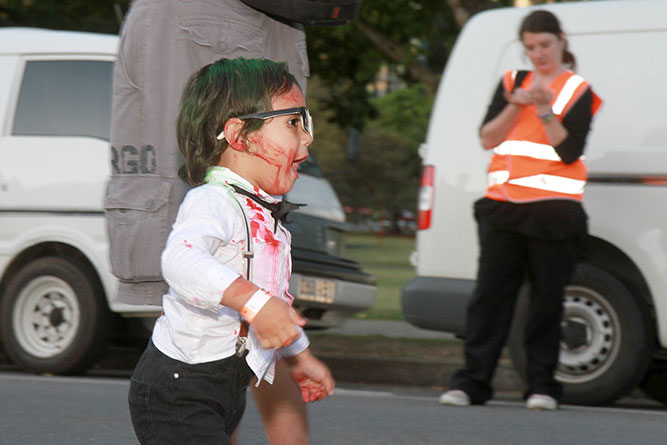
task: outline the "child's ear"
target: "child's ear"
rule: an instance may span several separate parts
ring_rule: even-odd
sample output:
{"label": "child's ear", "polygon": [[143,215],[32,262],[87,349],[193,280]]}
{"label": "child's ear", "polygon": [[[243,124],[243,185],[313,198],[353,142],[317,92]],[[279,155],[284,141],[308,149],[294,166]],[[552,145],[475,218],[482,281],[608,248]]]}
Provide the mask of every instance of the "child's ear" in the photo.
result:
{"label": "child's ear", "polygon": [[241,131],[243,127],[243,121],[237,118],[231,118],[225,123],[224,130],[224,137],[227,141],[230,147],[235,150],[240,151],[245,151],[245,145],[242,139]]}

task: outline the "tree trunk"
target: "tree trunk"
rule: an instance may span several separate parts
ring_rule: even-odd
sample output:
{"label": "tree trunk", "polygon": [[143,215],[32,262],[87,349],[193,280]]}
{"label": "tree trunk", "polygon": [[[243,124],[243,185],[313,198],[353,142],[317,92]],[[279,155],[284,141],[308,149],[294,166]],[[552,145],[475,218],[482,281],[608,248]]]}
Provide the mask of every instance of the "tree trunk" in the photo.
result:
{"label": "tree trunk", "polygon": [[[359,31],[375,44],[378,49],[392,60],[398,64],[405,64],[407,53],[406,49],[394,43],[385,36],[371,27],[358,20],[353,22]],[[439,81],[439,76],[417,60],[413,60],[405,66],[413,78],[425,84],[429,91],[433,94],[436,92]]]}
{"label": "tree trunk", "polygon": [[[444,0],[447,5],[451,10],[460,30],[468,20],[475,14],[481,11],[501,6],[510,6],[511,4],[507,1],[497,2],[490,0]],[[526,2],[531,0],[522,0]]]}
{"label": "tree trunk", "polygon": [[455,19],[459,29],[461,29],[471,16],[471,14],[462,4],[460,0],[444,0],[452,11],[454,18]]}

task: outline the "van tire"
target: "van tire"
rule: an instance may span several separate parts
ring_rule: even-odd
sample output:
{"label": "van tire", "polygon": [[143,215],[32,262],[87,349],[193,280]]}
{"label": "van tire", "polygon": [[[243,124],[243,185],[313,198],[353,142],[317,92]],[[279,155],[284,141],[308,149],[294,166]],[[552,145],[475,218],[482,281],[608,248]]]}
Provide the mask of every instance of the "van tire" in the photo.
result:
{"label": "van tire", "polygon": [[8,284],[1,306],[1,328],[4,347],[11,361],[26,371],[36,373],[75,374],[86,370],[105,349],[109,333],[110,314],[98,283],[88,277],[92,274],[85,266],[75,260],[56,257],[44,257],[31,262],[18,271]]}
{"label": "van tire", "polygon": [[667,404],[667,362],[663,359],[654,361],[646,375],[639,384],[640,389],[650,398],[663,404]]}
{"label": "van tire", "polygon": [[[627,287],[608,272],[590,264],[579,264],[565,293],[563,331],[559,363],[555,378],[563,384],[563,403],[587,405],[603,405],[611,403],[633,390],[644,376],[649,368],[655,343],[654,331],[648,306],[631,294]],[[515,317],[508,344],[509,353],[515,368],[524,381],[526,358],[523,346],[523,334],[530,291],[526,285],[522,290],[515,313]]]}

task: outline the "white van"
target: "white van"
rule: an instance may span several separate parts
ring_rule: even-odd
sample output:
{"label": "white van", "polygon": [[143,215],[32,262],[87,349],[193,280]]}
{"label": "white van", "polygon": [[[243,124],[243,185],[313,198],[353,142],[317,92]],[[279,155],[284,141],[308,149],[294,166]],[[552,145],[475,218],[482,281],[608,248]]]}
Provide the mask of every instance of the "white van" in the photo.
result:
{"label": "white van", "polygon": [[[565,315],[557,379],[564,383],[565,403],[608,404],[640,385],[649,395],[667,403],[667,378],[659,378],[667,353],[667,85],[664,78],[667,72],[667,2],[659,0],[566,2],[542,7],[556,13],[569,39],[569,47],[577,59],[577,70],[605,102],[593,122],[585,152],[590,177],[583,204],[589,216],[589,253],[584,263],[580,264],[565,297]],[[417,277],[405,285],[402,292],[403,313],[407,321],[419,327],[463,334],[466,307],[475,283],[478,249],[476,226],[472,211],[473,202],[483,196],[490,153],[482,149],[477,132],[500,76],[508,69],[532,69],[516,34],[521,20],[531,10],[526,8],[505,8],[474,15],[462,31],[448,61],[435,102],[425,145],[421,149],[423,172],[419,203],[420,221],[415,258]],[[526,292],[522,294],[509,344],[510,353],[519,374],[524,374],[520,324],[525,318]]]}
{"label": "white van", "polygon": [[[109,137],[113,67],[118,41],[117,36],[87,33],[20,28],[2,28],[0,32],[0,331],[4,348],[12,362],[32,372],[69,373],[85,370],[104,347],[110,336],[130,340],[140,333],[147,336],[140,319],[152,324],[161,307],[126,305],[116,301],[117,282],[110,269],[107,238],[102,201],[106,182],[110,174]],[[324,327],[337,324],[343,316],[366,309],[372,305],[375,293],[374,278],[361,270],[360,264],[343,257],[344,212],[335,192],[314,163],[308,163],[290,196],[296,202],[313,204],[290,216],[289,228],[293,233],[293,272],[289,285],[296,305],[309,320],[309,326]],[[126,162],[141,162],[137,157]]]}

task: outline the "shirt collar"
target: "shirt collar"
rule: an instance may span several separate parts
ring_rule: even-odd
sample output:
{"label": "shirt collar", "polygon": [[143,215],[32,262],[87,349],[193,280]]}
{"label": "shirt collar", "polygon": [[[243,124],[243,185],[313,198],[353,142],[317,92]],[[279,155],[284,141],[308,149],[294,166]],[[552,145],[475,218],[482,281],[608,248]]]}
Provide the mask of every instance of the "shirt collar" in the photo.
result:
{"label": "shirt collar", "polygon": [[246,190],[247,191],[256,195],[270,203],[275,203],[279,200],[267,193],[260,188],[253,185],[251,183],[228,168],[220,166],[212,166],[207,169],[205,180],[206,183],[228,184],[227,185],[233,184]]}

